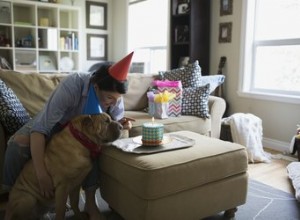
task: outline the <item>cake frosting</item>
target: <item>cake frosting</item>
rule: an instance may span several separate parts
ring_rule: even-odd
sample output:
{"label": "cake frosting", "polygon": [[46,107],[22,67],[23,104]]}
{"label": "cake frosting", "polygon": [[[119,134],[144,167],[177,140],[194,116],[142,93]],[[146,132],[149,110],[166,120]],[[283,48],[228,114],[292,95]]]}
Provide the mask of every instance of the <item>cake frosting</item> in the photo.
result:
{"label": "cake frosting", "polygon": [[159,123],[155,123],[151,122],[153,123],[144,123],[142,129],[142,141],[143,145],[152,146],[156,146],[162,144],[164,132],[164,125]]}

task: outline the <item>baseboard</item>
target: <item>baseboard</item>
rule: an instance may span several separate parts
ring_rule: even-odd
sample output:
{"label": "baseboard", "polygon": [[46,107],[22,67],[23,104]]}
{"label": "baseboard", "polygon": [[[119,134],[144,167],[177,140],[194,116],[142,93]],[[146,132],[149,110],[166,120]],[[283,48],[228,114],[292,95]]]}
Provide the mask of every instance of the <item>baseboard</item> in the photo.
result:
{"label": "baseboard", "polygon": [[[290,143],[286,142],[282,142],[277,140],[272,139],[264,138],[262,142],[263,142],[264,149],[265,148],[273,150],[280,152],[279,154],[273,154],[272,157],[274,159],[281,159],[293,162],[294,161],[298,161],[298,160],[297,156],[291,154]],[[297,152],[296,154],[297,155]]]}
{"label": "baseboard", "polygon": [[286,142],[282,142],[274,139],[267,138],[263,138],[263,145],[265,148],[269,148],[269,149],[278,151],[284,153],[290,153],[290,143]]}

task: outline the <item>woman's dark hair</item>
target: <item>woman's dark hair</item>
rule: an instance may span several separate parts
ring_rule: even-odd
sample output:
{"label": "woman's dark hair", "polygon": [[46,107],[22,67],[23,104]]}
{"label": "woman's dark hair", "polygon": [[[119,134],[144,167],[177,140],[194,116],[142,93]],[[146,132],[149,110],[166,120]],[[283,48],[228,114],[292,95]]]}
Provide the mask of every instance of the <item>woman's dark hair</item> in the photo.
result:
{"label": "woman's dark hair", "polygon": [[90,79],[91,83],[96,84],[97,84],[100,90],[102,90],[112,92],[117,92],[121,94],[125,94],[128,90],[128,81],[119,81],[115,79],[109,74],[108,70],[111,65],[105,64],[99,68],[99,69],[94,72]]}

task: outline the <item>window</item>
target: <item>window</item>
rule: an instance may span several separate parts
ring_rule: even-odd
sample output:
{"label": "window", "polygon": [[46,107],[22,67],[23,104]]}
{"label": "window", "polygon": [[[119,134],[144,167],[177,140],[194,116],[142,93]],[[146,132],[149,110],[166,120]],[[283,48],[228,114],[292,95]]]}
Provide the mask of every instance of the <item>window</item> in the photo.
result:
{"label": "window", "polygon": [[246,0],[244,6],[245,17],[243,35],[244,33],[244,43],[243,54],[244,56],[242,68],[243,78],[242,89],[242,95],[247,95],[276,100],[285,101],[290,101],[295,102],[296,98],[300,102],[300,12],[300,0]]}
{"label": "window", "polygon": [[129,28],[128,45],[129,51],[135,51],[132,63],[134,68],[131,72],[138,69],[138,72],[151,73],[156,73],[161,70],[167,70],[167,57],[168,59],[167,51],[168,29],[168,0],[148,0],[146,1],[132,1],[129,5],[129,21],[128,30]]}

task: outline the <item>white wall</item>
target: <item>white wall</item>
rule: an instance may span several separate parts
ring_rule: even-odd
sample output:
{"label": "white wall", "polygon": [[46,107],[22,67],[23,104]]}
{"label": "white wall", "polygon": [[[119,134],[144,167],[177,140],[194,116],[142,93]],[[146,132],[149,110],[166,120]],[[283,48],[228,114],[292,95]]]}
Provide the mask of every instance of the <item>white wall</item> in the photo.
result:
{"label": "white wall", "polygon": [[128,52],[127,41],[128,43],[128,0],[110,0],[112,3],[112,10],[111,14],[112,18],[112,33],[111,56],[111,60],[112,58],[114,62],[115,61],[122,59]]}
{"label": "white wall", "polygon": [[[128,0],[91,0],[94,2],[103,2],[107,3],[108,22],[108,26],[107,30],[93,29],[86,29],[86,19],[85,0],[74,0],[74,6],[82,7],[81,14],[82,22],[81,20],[82,27],[82,31],[81,35],[82,37],[81,41],[83,46],[80,51],[82,60],[82,70],[85,71],[93,64],[100,61],[87,61],[86,44],[86,34],[90,33],[93,34],[108,34],[108,61],[117,61],[122,58],[127,54],[127,17],[128,9],[127,11]],[[71,0],[60,0],[60,4],[71,5]]]}
{"label": "white wall", "polygon": [[[212,5],[211,10],[211,40],[210,63],[210,69],[212,74],[217,72],[220,56],[227,56],[227,61],[223,72],[226,76],[225,87],[225,94],[229,104],[229,110],[230,114],[239,112],[255,114],[262,119],[265,142],[265,146],[283,150],[288,148],[290,140],[295,133],[297,124],[300,123],[300,104],[290,104],[283,102],[279,102],[262,100],[240,97],[237,93],[239,86],[240,70],[241,54],[240,50],[241,38],[242,16],[242,5],[244,0],[233,0],[233,15],[219,16],[220,0],[211,0]],[[83,39],[86,43],[86,33],[107,33],[109,42],[108,58],[112,61],[116,61],[122,58],[127,52],[127,12],[128,14],[127,4],[128,0],[97,0],[108,3],[108,31],[85,29],[85,1],[81,0],[75,0],[75,5],[82,7],[83,29]],[[232,39],[232,43],[218,43],[219,22],[233,22]],[[82,51],[84,62],[83,67],[88,67],[94,62],[86,61],[86,47]],[[70,4],[71,0],[60,0],[65,4]]]}
{"label": "white wall", "polygon": [[[220,0],[212,0],[211,17],[211,44],[210,67],[212,73],[217,72],[218,63],[221,56],[227,56],[227,62],[224,71],[226,76],[225,87],[225,94],[230,106],[229,110],[231,114],[239,112],[255,114],[262,119],[265,142],[265,146],[283,150],[283,149],[288,148],[291,139],[296,131],[296,126],[300,121],[300,105],[281,102],[262,100],[240,97],[237,93],[239,86],[240,70],[241,54],[240,49],[241,47],[242,7],[244,0],[233,1],[233,15],[229,15],[220,17],[219,13],[220,5]],[[229,21],[233,21],[232,39],[232,43],[218,43],[219,25],[220,22],[226,22]]]}

